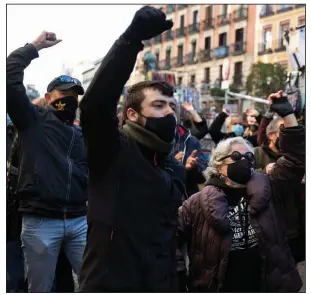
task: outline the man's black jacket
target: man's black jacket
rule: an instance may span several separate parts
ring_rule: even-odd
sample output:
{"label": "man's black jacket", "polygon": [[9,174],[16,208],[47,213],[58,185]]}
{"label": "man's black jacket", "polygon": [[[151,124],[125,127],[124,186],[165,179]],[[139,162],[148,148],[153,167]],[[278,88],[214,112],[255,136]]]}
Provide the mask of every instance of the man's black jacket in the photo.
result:
{"label": "man's black jacket", "polygon": [[29,65],[32,60],[38,57],[38,52],[32,44],[27,45],[12,52],[7,59],[7,111],[14,125],[18,131],[21,144],[18,183],[17,192],[20,202],[20,211],[39,215],[55,217],[86,215],[87,187],[88,172],[82,134],[80,130],[74,127],[63,124],[49,109],[37,107],[29,102],[23,82],[25,68]]}
{"label": "man's black jacket", "polygon": [[123,87],[129,78],[135,64],[138,52],[143,48],[141,43],[131,44],[121,39],[117,40],[104,59],[89,87],[80,105],[81,111],[81,125],[86,145],[89,168],[88,233],[88,239],[80,274],[80,291],[85,292],[121,291],[168,292],[176,289],[174,283],[176,276],[176,251],[175,238],[177,222],[177,210],[181,203],[184,192],[185,170],[172,156],[159,154],[139,144],[119,131],[116,109]]}

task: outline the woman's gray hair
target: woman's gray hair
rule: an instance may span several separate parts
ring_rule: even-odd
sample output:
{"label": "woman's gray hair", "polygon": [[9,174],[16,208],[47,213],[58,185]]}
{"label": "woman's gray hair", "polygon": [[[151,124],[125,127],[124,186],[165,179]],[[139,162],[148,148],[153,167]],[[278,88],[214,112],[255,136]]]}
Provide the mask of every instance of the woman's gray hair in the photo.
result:
{"label": "woman's gray hair", "polygon": [[221,174],[219,172],[218,170],[219,166],[223,164],[224,160],[220,161],[218,160],[226,156],[230,155],[231,151],[233,145],[237,144],[245,146],[250,152],[254,153],[254,149],[251,143],[243,138],[241,137],[232,137],[234,138],[229,138],[224,140],[220,142],[219,143],[213,151],[211,157],[209,161],[209,165],[205,171],[204,173],[206,178],[207,179],[208,179],[213,176],[217,176]]}
{"label": "woman's gray hair", "polygon": [[273,119],[266,128],[266,133],[268,136],[270,132],[271,133],[278,132],[279,130],[279,125],[278,127],[279,122],[283,120],[281,117],[280,117]]}

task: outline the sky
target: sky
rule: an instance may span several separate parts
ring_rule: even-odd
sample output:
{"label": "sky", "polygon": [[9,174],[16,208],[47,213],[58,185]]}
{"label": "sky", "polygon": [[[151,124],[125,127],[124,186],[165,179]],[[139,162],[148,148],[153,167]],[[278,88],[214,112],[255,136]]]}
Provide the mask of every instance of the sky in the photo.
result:
{"label": "sky", "polygon": [[108,51],[113,43],[125,30],[130,23],[135,13],[142,5],[38,5],[22,5],[7,5],[7,55],[17,48],[33,41],[43,30],[47,31],[54,32],[58,39],[64,40],[53,47],[41,50],[39,53],[39,58],[34,60],[25,71],[24,84],[34,84],[42,96],[46,91],[46,87],[51,80],[63,73],[63,64],[66,67],[71,67],[83,61],[93,61],[104,56]]}

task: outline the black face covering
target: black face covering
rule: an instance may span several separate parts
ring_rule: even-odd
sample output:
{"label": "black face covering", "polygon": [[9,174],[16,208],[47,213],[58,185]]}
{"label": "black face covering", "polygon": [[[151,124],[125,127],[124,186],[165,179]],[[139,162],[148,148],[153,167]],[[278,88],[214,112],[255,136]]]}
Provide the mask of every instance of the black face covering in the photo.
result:
{"label": "black face covering", "polygon": [[242,159],[230,164],[228,164],[228,168],[227,173],[229,179],[238,184],[245,185],[250,179],[252,175],[253,169],[254,171],[252,163],[245,159]]}
{"label": "black face covering", "polygon": [[169,143],[173,141],[175,135],[175,131],[177,122],[176,121],[176,117],[172,114],[171,114],[164,117],[159,118],[151,117],[146,117],[142,115],[142,116],[146,118],[146,123],[145,128],[150,131],[154,133],[160,138],[164,141]]}
{"label": "black face covering", "polygon": [[78,107],[78,101],[76,97],[74,96],[67,96],[56,100],[51,104],[56,110],[54,113],[57,117],[59,119],[64,123],[72,125],[74,121],[76,115],[76,111]]}

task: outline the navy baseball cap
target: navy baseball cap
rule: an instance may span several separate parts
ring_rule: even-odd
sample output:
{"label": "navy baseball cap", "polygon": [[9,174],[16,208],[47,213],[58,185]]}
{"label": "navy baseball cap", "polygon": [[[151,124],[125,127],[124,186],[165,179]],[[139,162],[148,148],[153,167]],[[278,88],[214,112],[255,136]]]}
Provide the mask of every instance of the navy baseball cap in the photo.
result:
{"label": "navy baseball cap", "polygon": [[67,75],[62,75],[52,80],[49,84],[47,88],[47,92],[50,92],[55,89],[60,90],[68,90],[72,88],[76,88],[79,95],[83,95],[84,94],[84,90],[80,81],[77,79]]}

